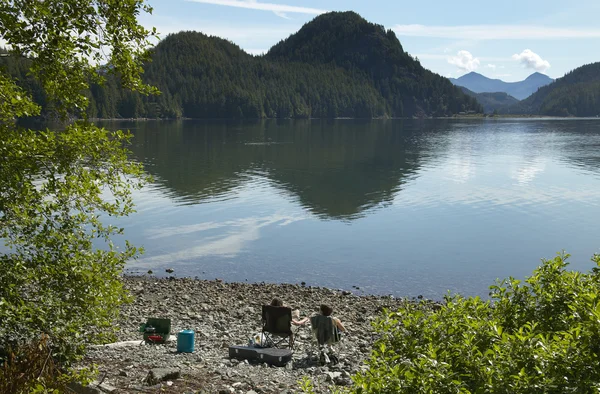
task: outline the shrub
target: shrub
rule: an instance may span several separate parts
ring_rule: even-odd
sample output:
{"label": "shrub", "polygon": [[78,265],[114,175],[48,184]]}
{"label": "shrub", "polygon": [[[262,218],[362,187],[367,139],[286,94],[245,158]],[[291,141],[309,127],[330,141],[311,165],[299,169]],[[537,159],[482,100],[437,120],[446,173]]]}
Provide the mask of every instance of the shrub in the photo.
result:
{"label": "shrub", "polygon": [[523,282],[513,278],[505,279],[490,287],[490,300],[449,295],[440,309],[434,310],[426,303],[408,303],[397,311],[388,311],[373,325],[381,337],[375,345],[371,357],[367,362],[369,369],[354,376],[356,393],[597,393],[600,389],[600,255],[592,257],[596,265],[588,274],[567,270],[567,254],[559,254],[555,259],[545,261]]}
{"label": "shrub", "polygon": [[29,393],[37,394],[46,393],[64,393],[67,385],[70,381],[76,380],[87,384],[92,371],[85,369],[76,372],[72,370],[65,370],[55,362],[52,349],[49,345],[48,336],[43,335],[38,339],[11,351],[6,360],[0,364],[0,393],[22,394]]}

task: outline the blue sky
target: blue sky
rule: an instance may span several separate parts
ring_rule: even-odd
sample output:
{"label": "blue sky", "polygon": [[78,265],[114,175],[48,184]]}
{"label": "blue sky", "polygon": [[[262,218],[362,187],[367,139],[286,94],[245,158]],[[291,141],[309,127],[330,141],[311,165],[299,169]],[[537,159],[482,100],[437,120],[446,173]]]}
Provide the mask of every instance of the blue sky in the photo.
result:
{"label": "blue sky", "polygon": [[522,80],[535,71],[543,72],[554,79],[583,64],[600,61],[600,25],[597,20],[600,13],[600,0],[537,0],[505,1],[471,0],[449,1],[445,0],[387,1],[327,0],[323,1],[271,0],[148,0],[154,8],[153,16],[144,15],[139,18],[145,26],[156,26],[162,35],[183,30],[195,30],[229,39],[250,53],[260,53],[291,34],[322,12],[353,10],[369,21],[395,31],[406,52],[419,58],[424,67],[447,77],[457,77],[472,70],[490,77],[511,81]]}

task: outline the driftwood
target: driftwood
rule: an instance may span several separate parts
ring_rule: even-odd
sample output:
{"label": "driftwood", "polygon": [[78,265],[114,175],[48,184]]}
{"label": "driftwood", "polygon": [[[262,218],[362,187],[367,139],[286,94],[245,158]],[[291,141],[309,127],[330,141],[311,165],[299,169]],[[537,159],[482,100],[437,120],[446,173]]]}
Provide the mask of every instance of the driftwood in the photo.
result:
{"label": "driftwood", "polygon": [[[143,344],[143,340],[131,340],[129,341],[124,341],[106,344],[98,345],[92,345],[89,347],[94,348],[117,348],[133,346],[138,346],[142,344]],[[172,335],[168,338],[167,342],[174,341],[176,340],[176,336]]]}

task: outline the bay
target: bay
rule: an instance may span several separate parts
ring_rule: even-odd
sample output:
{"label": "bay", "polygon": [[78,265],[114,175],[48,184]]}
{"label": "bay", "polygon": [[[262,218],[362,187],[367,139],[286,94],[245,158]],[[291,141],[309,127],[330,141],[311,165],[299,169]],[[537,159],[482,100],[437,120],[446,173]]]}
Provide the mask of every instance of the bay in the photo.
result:
{"label": "bay", "polygon": [[155,179],[135,196],[138,213],[115,222],[126,228],[126,238],[136,245],[145,247],[145,254],[127,267],[130,272],[143,273],[151,269],[161,276],[166,268],[175,268],[175,275],[235,281],[300,283],[346,289],[359,288],[358,292],[439,299],[448,291],[486,297],[495,278],[526,277],[540,262],[540,258],[550,258],[563,249],[572,254],[572,269],[590,270],[592,253],[600,252],[600,122],[595,119],[464,119],[435,120],[342,120],[170,121],[106,122],[105,127],[130,129],[134,134],[133,155]]}

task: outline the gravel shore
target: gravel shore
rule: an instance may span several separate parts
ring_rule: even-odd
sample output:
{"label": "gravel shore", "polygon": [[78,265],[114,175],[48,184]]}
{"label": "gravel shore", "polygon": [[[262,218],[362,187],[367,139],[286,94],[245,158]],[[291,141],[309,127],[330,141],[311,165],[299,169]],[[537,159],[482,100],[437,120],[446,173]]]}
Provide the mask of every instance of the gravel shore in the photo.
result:
{"label": "gravel shore", "polygon": [[[121,347],[98,346],[90,349],[83,364],[97,364],[105,392],[134,393],[191,393],[291,393],[300,391],[298,381],[305,376],[311,379],[318,393],[331,392],[329,387],[351,385],[350,376],[362,367],[362,361],[368,357],[375,337],[370,324],[384,308],[394,308],[406,300],[380,296],[358,295],[359,290],[347,291],[287,284],[270,284],[228,283],[218,280],[211,281],[183,278],[157,278],[149,276],[124,277],[125,284],[134,297],[133,303],[122,307],[117,336],[119,341],[136,341]],[[341,363],[334,366],[319,366],[316,360],[316,345],[309,326],[301,327],[297,338],[292,361],[285,367],[274,367],[245,361],[229,360],[228,346],[246,344],[250,335],[261,331],[261,306],[268,303],[277,296],[294,309],[299,309],[301,317],[316,314],[321,303],[326,303],[334,307],[334,315],[344,323],[348,334],[334,347]],[[177,353],[175,341],[162,345],[141,344],[140,324],[145,322],[147,317],[171,318],[172,334],[184,329],[195,330],[195,353]],[[173,377],[160,381],[148,379],[149,372],[156,368],[154,374],[171,372]]]}

